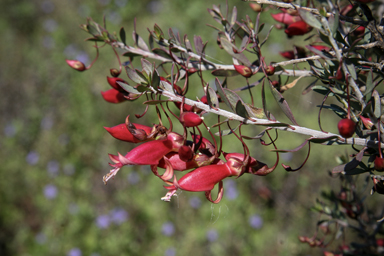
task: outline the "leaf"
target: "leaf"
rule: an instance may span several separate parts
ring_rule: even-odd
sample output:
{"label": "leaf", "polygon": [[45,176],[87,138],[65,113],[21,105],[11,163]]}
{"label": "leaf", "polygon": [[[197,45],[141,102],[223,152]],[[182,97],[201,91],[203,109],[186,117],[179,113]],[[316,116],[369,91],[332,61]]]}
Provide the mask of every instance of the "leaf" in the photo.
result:
{"label": "leaf", "polygon": [[[216,136],[221,136],[219,135],[223,136],[226,136],[232,134],[232,131],[229,129],[225,129],[227,130],[222,130],[220,133],[218,132],[215,133]],[[236,131],[238,128],[240,124],[235,128],[231,130]]]}
{"label": "leaf", "polygon": [[237,103],[240,99],[240,97],[233,91],[229,89],[225,88],[223,88],[224,94],[225,92],[226,97],[231,105],[231,107],[235,112],[236,110],[236,105]]}
{"label": "leaf", "polygon": [[233,111],[234,111],[234,109],[231,104],[224,91],[224,89],[221,84],[219,80],[218,79],[217,77],[215,80],[215,84],[219,95],[226,105]]}
{"label": "leaf", "polygon": [[218,97],[214,90],[212,88],[208,87],[207,93],[207,97],[208,105],[213,108],[218,108],[219,106],[219,102]]}
{"label": "leaf", "polygon": [[162,81],[161,79],[159,87],[160,88],[164,90],[173,94],[174,94],[173,88],[171,84],[165,81]]}
{"label": "leaf", "polygon": [[232,12],[231,19],[230,23],[232,28],[234,26],[237,20],[237,10],[236,6],[234,6]]}
{"label": "leaf", "polygon": [[335,12],[334,15],[330,16],[328,19],[330,30],[331,28],[332,35],[336,35],[335,34],[338,29],[339,23],[339,16],[337,12]]}
{"label": "leaf", "polygon": [[143,71],[145,71],[148,76],[151,76],[153,68],[153,64],[151,63],[147,60],[143,58],[141,59],[141,63]]}
{"label": "leaf", "polygon": [[155,69],[152,75],[151,84],[152,88],[153,87],[156,91],[160,83],[160,77],[157,70]]}
{"label": "leaf", "polygon": [[212,70],[212,74],[215,76],[221,76],[230,77],[239,75],[239,73],[235,70],[229,70],[221,69],[217,69],[213,71]]}
{"label": "leaf", "polygon": [[272,93],[276,101],[282,110],[283,112],[289,119],[293,124],[298,125],[295,119],[291,110],[290,109],[288,104],[285,99],[279,91],[273,86],[269,83]]}
{"label": "leaf", "polygon": [[300,77],[299,77],[290,83],[280,87],[280,92],[283,92],[294,87],[296,84],[303,76],[302,76]]}
{"label": "leaf", "polygon": [[345,59],[345,63],[350,74],[355,81],[357,78],[357,76],[354,64],[350,61],[347,59]]}
{"label": "leaf", "polygon": [[238,60],[247,66],[251,66],[251,64],[250,62],[243,53],[234,53],[233,51],[234,47],[236,50],[236,46],[234,45],[230,42],[228,40],[224,34],[220,33],[220,40],[221,44],[226,52],[234,58]]}
{"label": "leaf", "polygon": [[119,34],[120,34],[120,35],[121,40],[125,46],[126,44],[126,35],[124,27],[121,27]]}
{"label": "leaf", "polygon": [[277,149],[273,149],[270,151],[275,152],[285,153],[292,152],[296,152],[303,148],[308,142],[307,140],[305,141],[300,145],[294,149],[290,150]]}
{"label": "leaf", "polygon": [[236,114],[247,119],[249,118],[249,115],[246,109],[241,100],[238,100],[236,104],[235,110],[236,108]]}
{"label": "leaf", "polygon": [[[348,114],[347,113],[344,109],[339,106],[334,104],[330,104],[329,106],[327,105],[323,105],[323,109],[327,109],[331,110],[337,115],[341,118],[346,118],[344,117]],[[319,105],[318,107],[320,107]]]}
{"label": "leaf", "polygon": [[142,77],[138,75],[136,71],[132,69],[128,66],[125,66],[126,72],[129,78],[136,83],[141,84],[141,83],[145,83],[147,81],[144,79],[142,79]]}
{"label": "leaf", "polygon": [[307,140],[314,143],[319,143],[321,144],[326,142],[329,141],[339,138],[339,136],[335,135],[333,136],[332,136],[321,138],[312,137],[308,139]]}
{"label": "leaf", "polygon": [[322,26],[320,22],[313,14],[309,12],[304,10],[305,9],[299,9],[299,13],[303,20],[309,25],[320,30],[322,30]]}
{"label": "leaf", "polygon": [[134,41],[136,46],[145,51],[149,52],[149,49],[147,45],[143,39],[134,31],[133,30],[133,35],[132,33],[133,39]]}
{"label": "leaf", "polygon": [[367,103],[371,100],[372,94],[373,88],[374,90],[374,85],[372,81],[373,75],[372,77],[373,73],[372,75],[372,71],[371,69],[367,75],[366,84],[366,90],[364,94],[364,95],[366,98],[365,102],[367,102]]}
{"label": "leaf", "polygon": [[193,52],[192,46],[188,38],[187,39],[187,35],[184,36],[184,40],[185,48],[186,48],[188,52]]}
{"label": "leaf", "polygon": [[116,81],[117,85],[118,83],[119,85],[120,86],[126,91],[133,94],[140,94],[140,92],[130,85],[124,82],[120,81]]}
{"label": "leaf", "polygon": [[246,102],[245,107],[250,117],[254,117],[260,119],[265,119],[266,117],[264,113],[264,110],[262,108],[258,108],[251,105],[247,103]]}
{"label": "leaf", "polygon": [[170,60],[172,59],[170,55],[169,56],[168,52],[162,49],[158,48],[154,48],[153,50],[152,48],[152,52],[158,55],[168,59]]}
{"label": "leaf", "polygon": [[257,135],[253,137],[245,136],[243,134],[242,138],[249,140],[257,139],[261,139],[264,135],[266,131],[266,130],[269,128],[265,129]]}
{"label": "leaf", "polygon": [[201,56],[203,51],[204,46],[202,40],[201,36],[194,36],[194,42],[196,53]]}
{"label": "leaf", "polygon": [[317,49],[316,48],[309,45],[307,45],[306,48],[310,50],[312,52],[320,56],[324,59],[328,60],[332,58],[333,58],[333,56],[326,52],[321,51]]}

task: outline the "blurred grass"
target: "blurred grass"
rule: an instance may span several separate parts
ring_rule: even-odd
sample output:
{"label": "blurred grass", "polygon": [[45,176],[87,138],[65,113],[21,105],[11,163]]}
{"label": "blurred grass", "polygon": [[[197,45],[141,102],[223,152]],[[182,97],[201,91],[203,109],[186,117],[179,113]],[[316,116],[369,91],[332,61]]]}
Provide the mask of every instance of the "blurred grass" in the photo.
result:
{"label": "blurred grass", "polygon": [[[156,22],[164,31],[171,27],[188,36],[201,35],[204,41],[210,41],[207,52],[213,59],[225,60],[216,46],[214,30],[205,26],[206,23],[215,24],[205,9],[224,1],[130,1],[126,0],[70,1],[5,0],[0,3],[1,61],[0,75],[1,79],[0,126],[2,133],[0,152],[2,160],[0,186],[0,255],[168,255],[306,255],[311,252],[308,246],[299,244],[297,235],[313,235],[318,215],[309,211],[321,189],[329,189],[331,183],[337,184],[337,180],[330,180],[326,172],[336,164],[333,157],[344,149],[314,146],[309,162],[300,172],[287,174],[280,166],[268,177],[245,176],[233,182],[226,181],[226,195],[219,205],[213,205],[205,200],[203,193],[182,193],[169,204],[159,200],[166,192],[159,180],[151,174],[147,167],[125,167],[107,187],[102,184],[102,176],[109,170],[107,153],[127,152],[134,146],[116,141],[105,132],[102,126],[113,126],[123,122],[126,115],[145,111],[140,99],[134,104],[111,105],[101,99],[99,91],[109,89],[106,79],[110,69],[119,65],[108,47],[102,49],[100,58],[89,72],[77,73],[66,66],[65,59],[82,59],[89,65],[95,54],[90,44],[82,41],[88,36],[77,27],[89,17],[100,23],[106,14],[107,27],[114,32],[125,26],[128,36],[133,29],[133,19],[137,17],[137,30],[143,38],[147,38],[147,27],[152,28]],[[295,113],[300,125],[317,129],[317,105],[321,100],[312,95],[301,96],[301,91],[310,81],[303,79],[300,85],[285,94]],[[282,60],[277,51],[288,50],[294,41],[285,39],[281,31],[274,30],[265,49],[266,62]],[[277,156],[250,140],[251,154],[271,166]],[[279,148],[293,148],[302,143],[300,136],[280,132]],[[294,167],[300,165],[307,153],[303,152],[283,155],[283,162]],[[323,129],[336,132],[335,115],[323,112]],[[242,18],[248,13],[254,20],[256,16],[242,1],[229,1],[230,7],[236,5]],[[225,137],[226,150],[242,150],[240,144],[232,137]],[[245,84],[244,78],[230,78],[230,86]],[[153,113],[135,122],[151,125]],[[274,23],[266,12],[261,17],[268,27]],[[283,117],[273,102],[270,109],[277,117]],[[261,106],[260,88],[255,88],[254,95]],[[256,135],[260,128],[248,127],[249,134]]]}

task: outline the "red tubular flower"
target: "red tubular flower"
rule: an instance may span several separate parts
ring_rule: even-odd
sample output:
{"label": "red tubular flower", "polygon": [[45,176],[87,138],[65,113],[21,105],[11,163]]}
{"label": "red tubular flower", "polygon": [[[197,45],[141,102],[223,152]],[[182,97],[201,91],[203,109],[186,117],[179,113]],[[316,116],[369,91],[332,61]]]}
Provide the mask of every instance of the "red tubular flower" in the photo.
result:
{"label": "red tubular flower", "polygon": [[127,83],[126,81],[120,78],[116,77],[107,77],[107,80],[111,87],[121,92],[127,92],[116,82],[122,82]]}
{"label": "red tubular flower", "polygon": [[119,103],[123,102],[127,100],[124,96],[124,94],[115,89],[111,89],[109,90],[102,92],[101,91],[102,97],[103,97],[105,101],[112,103]]}
{"label": "red tubular flower", "polygon": [[285,31],[285,33],[289,36],[294,36],[303,35],[311,31],[312,29],[313,28],[303,21],[298,21],[289,25]]}
{"label": "red tubular flower", "polygon": [[[125,123],[124,124],[120,124],[113,127],[104,127],[113,137],[119,140],[125,141],[127,142],[136,143],[143,142],[143,141],[135,137],[128,129]],[[133,124],[138,130],[143,130],[148,136],[151,132],[152,128],[144,125],[138,124]]]}
{"label": "red tubular flower", "polygon": [[303,19],[299,16],[293,16],[287,13],[285,13],[281,12],[283,13],[271,14],[272,18],[276,20],[276,21],[284,24],[289,25],[296,22],[300,21]]}
{"label": "red tubular flower", "polygon": [[187,162],[192,160],[194,156],[194,154],[191,148],[191,147],[184,145],[185,146],[181,146],[178,152],[179,157],[182,161]]}
{"label": "red tubular flower", "polygon": [[280,52],[280,55],[285,58],[290,59],[295,59],[295,56],[294,51],[287,51],[283,52]]}
{"label": "red tubular flower", "polygon": [[[257,172],[260,170],[265,170],[266,165],[258,162],[257,160],[251,157],[246,157],[242,154],[238,153],[224,154],[228,162],[224,163],[220,160],[213,164],[200,167],[186,174],[178,182],[175,177],[172,186],[164,187],[170,191],[161,199],[165,201],[170,201],[170,198],[175,194],[178,189],[195,192],[205,192],[207,199],[213,203],[217,203],[222,199],[223,191],[222,180],[231,176],[239,176],[245,172],[260,175],[264,175]],[[219,184],[219,191],[218,198],[213,201],[211,197],[211,191],[218,182]]]}
{"label": "red tubular flower", "polygon": [[203,122],[203,119],[198,115],[192,112],[184,112],[180,115],[179,119],[183,126],[188,127],[195,127],[199,125]]}
{"label": "red tubular flower", "polygon": [[86,68],[85,64],[77,60],[66,60],[67,64],[72,68],[78,71],[85,71],[86,69]]}
{"label": "red tubular flower", "polygon": [[160,160],[166,155],[171,152],[177,152],[182,145],[183,140],[182,136],[176,133],[172,132],[168,134],[166,139],[150,141],[140,145],[135,148],[129,152],[124,156],[119,153],[116,155],[109,155],[111,161],[115,163],[109,165],[114,167],[108,174],[103,177],[104,184],[111,178],[115,176],[122,166],[127,165],[158,165]]}

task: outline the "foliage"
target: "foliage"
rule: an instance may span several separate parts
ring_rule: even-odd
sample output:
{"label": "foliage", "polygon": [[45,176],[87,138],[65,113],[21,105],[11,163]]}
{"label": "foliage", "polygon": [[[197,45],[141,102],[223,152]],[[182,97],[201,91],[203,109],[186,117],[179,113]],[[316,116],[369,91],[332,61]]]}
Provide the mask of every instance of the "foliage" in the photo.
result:
{"label": "foliage", "polygon": [[[257,0],[258,5],[239,2],[208,8],[212,20],[209,30],[196,25],[201,17],[202,0],[191,4],[176,2],[175,20],[185,20],[181,13],[188,13],[193,20],[189,28],[184,24],[166,31],[160,19],[149,30],[149,40],[144,39],[142,24],[149,24],[144,14],[128,24],[134,24],[133,42],[124,28],[113,32],[106,20],[98,23],[89,18],[81,28],[86,31],[99,59],[92,62],[67,55],[67,64],[79,71],[91,70],[80,76],[60,67],[64,63],[55,54],[49,67],[56,72],[40,69],[24,74],[22,101],[37,102],[32,108],[22,104],[8,109],[4,117],[6,140],[2,141],[4,159],[12,159],[13,152],[18,152],[19,161],[6,160],[3,169],[1,204],[6,206],[0,216],[2,254],[96,255],[147,254],[252,255],[256,252],[281,255],[308,254],[308,247],[298,245],[301,240],[325,254],[374,255],[382,251],[382,214],[376,200],[384,186],[380,175],[382,154],[381,91],[382,75],[380,59],[382,46],[380,26],[375,25],[375,3],[369,4],[294,3]],[[269,50],[271,44],[286,33],[293,47],[280,55],[292,60],[276,62],[280,57]],[[325,173],[333,164],[325,165],[325,160],[337,156],[339,166],[333,168],[331,176],[339,177],[341,186],[332,192],[326,184],[332,183]],[[107,151],[126,150],[124,155],[110,155],[112,171],[104,177],[105,183],[127,164],[107,186],[101,186],[101,178],[107,168]],[[68,27],[66,32],[51,33],[55,40],[70,44],[77,39]],[[313,209],[320,216],[306,212],[322,185],[326,191]],[[315,117],[313,109],[300,110],[299,99],[310,95],[311,108],[318,105]],[[350,145],[357,152],[350,156],[340,156],[341,145]],[[170,190],[163,199],[168,202],[176,192],[179,196],[167,204],[157,199],[165,190],[161,185],[162,181]],[[204,36],[184,37],[181,28],[190,34],[216,34],[205,43]],[[24,53],[33,62],[45,59],[30,49]],[[202,200],[201,194],[186,191],[205,192],[206,198],[219,205],[212,205]],[[314,230],[314,222],[317,218],[317,232],[312,238],[302,235]],[[218,183],[219,197],[214,200],[211,190]],[[112,141],[102,126],[115,138],[137,144]],[[342,121],[342,131],[337,134],[337,117]],[[99,102],[100,96],[115,106]],[[370,189],[377,194],[365,198]],[[100,6],[94,3],[95,17]],[[267,177],[248,177],[247,173],[253,174]],[[317,117],[319,129],[312,123]],[[20,34],[30,30],[20,27]],[[108,52],[117,60],[105,57]],[[11,88],[8,94],[19,95]],[[37,87],[38,81],[45,81],[41,87]],[[54,51],[45,49],[44,55]],[[30,27],[39,28],[38,22]]]}

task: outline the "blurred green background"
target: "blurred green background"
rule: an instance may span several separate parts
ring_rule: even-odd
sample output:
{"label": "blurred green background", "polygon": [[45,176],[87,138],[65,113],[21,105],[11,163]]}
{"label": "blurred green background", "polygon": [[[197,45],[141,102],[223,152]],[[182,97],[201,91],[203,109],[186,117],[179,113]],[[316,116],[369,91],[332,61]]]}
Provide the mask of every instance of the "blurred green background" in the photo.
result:
{"label": "blurred green background", "polygon": [[[79,73],[66,66],[65,59],[78,59],[89,64],[96,55],[91,43],[83,41],[89,36],[78,28],[89,17],[100,23],[105,14],[109,31],[117,31],[124,26],[129,38],[133,29],[133,19],[137,17],[137,31],[146,41],[148,34],[147,27],[152,28],[156,22],[166,33],[169,27],[189,36],[201,35],[204,41],[209,41],[207,54],[216,61],[225,61],[229,58],[216,46],[216,32],[205,24],[216,24],[207,11],[214,4],[225,6],[225,1],[129,0],[60,1],[56,0],[3,0],[0,4],[0,20],[1,44],[0,49],[1,129],[0,154],[2,163],[0,174],[0,255],[66,255],[70,256],[139,255],[296,255],[320,254],[319,250],[312,250],[298,241],[298,235],[310,236],[315,233],[318,214],[310,211],[321,190],[339,182],[328,177],[327,171],[336,165],[334,155],[345,154],[347,148],[314,147],[308,163],[301,171],[287,174],[280,166],[270,176],[262,177],[244,175],[241,179],[226,179],[225,184],[225,195],[220,204],[214,205],[205,200],[204,193],[181,192],[170,204],[159,200],[166,192],[158,178],[152,175],[148,167],[124,167],[106,187],[101,179],[109,170],[107,153],[124,153],[132,149],[133,145],[114,140],[102,127],[113,126],[123,122],[128,114],[143,113],[144,109],[141,99],[133,103],[109,104],[102,100],[100,91],[109,89],[106,79],[110,68],[119,68],[110,47],[101,48],[99,59],[90,71]],[[302,79],[301,84],[285,94],[300,125],[317,129],[317,105],[322,101],[313,94],[302,96],[301,92],[311,80]],[[267,62],[284,60],[277,53],[304,43],[285,38],[283,31],[274,29],[264,51]],[[257,141],[249,141],[253,156],[272,166],[277,156]],[[280,132],[279,148],[291,149],[303,143],[300,136]],[[239,20],[247,14],[255,21],[256,15],[245,2],[228,0],[230,8],[237,5]],[[307,155],[304,150],[298,153],[282,155],[282,162],[297,168]],[[323,111],[323,129],[336,133],[336,116]],[[241,145],[234,137],[225,138],[225,151],[241,151]],[[154,110],[146,116],[134,122],[150,125],[154,122]],[[245,85],[245,79],[236,76],[228,81],[233,88]],[[272,114],[285,120],[275,103],[270,103]],[[273,23],[267,12],[260,16],[268,29]],[[260,88],[254,88],[255,101],[260,103]],[[255,135],[261,130],[250,126],[248,134]],[[197,95],[202,96],[200,85],[194,90]]]}

